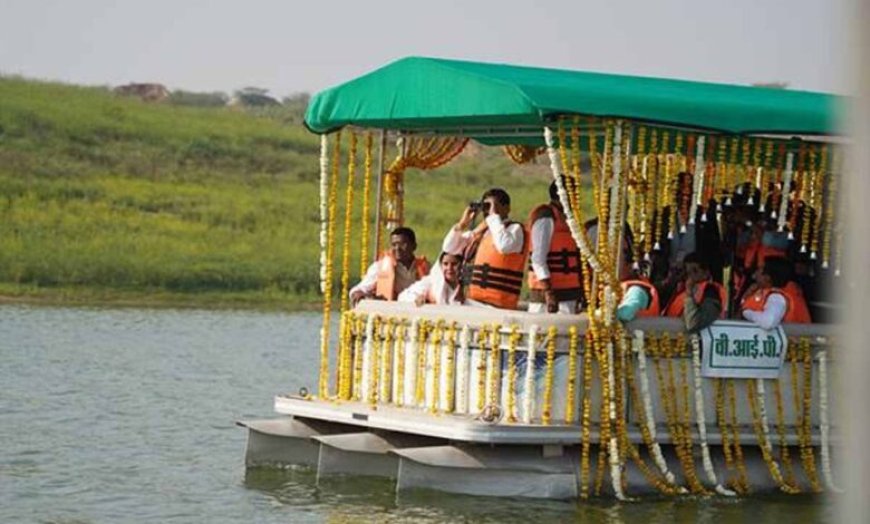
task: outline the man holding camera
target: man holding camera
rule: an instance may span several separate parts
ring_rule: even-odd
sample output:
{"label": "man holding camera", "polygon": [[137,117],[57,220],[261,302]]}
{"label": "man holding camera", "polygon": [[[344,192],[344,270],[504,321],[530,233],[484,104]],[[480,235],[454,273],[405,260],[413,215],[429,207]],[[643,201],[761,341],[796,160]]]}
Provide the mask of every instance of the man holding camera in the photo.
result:
{"label": "man holding camera", "polygon": [[[515,309],[518,303],[526,260],[527,244],[526,235],[523,225],[509,220],[510,198],[507,192],[500,188],[492,188],[484,193],[480,202],[471,203],[464,211],[460,220],[448,233],[443,242],[443,251],[447,253],[462,254],[470,271],[467,296],[467,304],[509,309]],[[478,212],[486,218],[474,229],[468,230]]]}
{"label": "man holding camera", "polygon": [[555,180],[549,187],[549,203],[538,205],[530,214],[528,226],[531,232],[530,267],[528,281],[530,290],[529,301],[529,313],[549,313],[576,314],[582,293],[581,268],[580,253],[570,231],[558,195]]}

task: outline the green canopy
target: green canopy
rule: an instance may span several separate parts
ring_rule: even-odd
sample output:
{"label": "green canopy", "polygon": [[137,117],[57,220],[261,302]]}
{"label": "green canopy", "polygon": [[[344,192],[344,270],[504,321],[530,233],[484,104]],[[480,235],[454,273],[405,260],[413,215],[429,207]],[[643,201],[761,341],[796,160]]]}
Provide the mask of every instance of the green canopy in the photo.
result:
{"label": "green canopy", "polygon": [[[687,128],[737,134],[828,135],[836,133],[835,109],[843,101],[832,95],[808,92],[551,69],[417,57],[409,57],[397,61],[363,76],[319,93],[312,99],[305,116],[306,126],[316,133],[324,133],[349,125],[385,129],[455,131],[471,136],[486,136],[485,129],[532,128],[538,129],[555,116],[569,114],[625,118]],[[499,143],[511,141],[497,138],[488,141]]]}

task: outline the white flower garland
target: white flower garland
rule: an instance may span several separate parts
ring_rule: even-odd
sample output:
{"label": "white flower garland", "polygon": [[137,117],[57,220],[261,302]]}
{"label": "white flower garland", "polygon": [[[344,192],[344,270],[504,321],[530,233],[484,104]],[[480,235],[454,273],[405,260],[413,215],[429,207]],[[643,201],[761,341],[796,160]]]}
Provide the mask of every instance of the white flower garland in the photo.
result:
{"label": "white flower garland", "polygon": [[820,416],[821,448],[821,458],[823,477],[827,488],[832,491],[837,492],[842,492],[842,490],[834,484],[831,466],[829,435],[828,404],[827,377],[827,365],[826,350],[820,350],[817,356],[819,364],[819,378],[820,396],[819,400]]}
{"label": "white flower garland", "polygon": [[328,228],[328,175],[329,169],[328,138],[325,133],[321,138],[320,173],[320,219],[321,223],[320,236],[320,287],[321,293],[326,293],[326,287]]}
{"label": "white flower garland", "polygon": [[608,362],[608,380],[609,386],[608,397],[608,415],[611,422],[611,431],[609,443],[609,451],[608,455],[609,461],[612,485],[616,498],[621,501],[626,501],[627,498],[622,489],[622,470],[620,461],[617,430],[615,426],[616,414],[616,407],[614,387],[615,387],[614,358],[614,349],[612,339],[607,342]]}
{"label": "white flower garland", "polygon": [[693,371],[694,376],[695,404],[696,417],[701,446],[703,467],[709,482],[715,486],[715,491],[721,495],[726,496],[736,496],[735,492],[726,488],[718,482],[710,454],[707,439],[706,425],[701,375],[700,342],[698,335],[691,335]]}
{"label": "white flower garland", "polygon": [[[674,475],[669,469],[666,461],[663,455],[659,444],[656,439],[656,427],[647,371],[647,363],[644,342],[644,332],[640,330],[634,330],[633,351],[637,353],[638,357],[638,366],[642,397],[644,409],[646,417],[645,423],[652,440],[652,445],[650,452],[655,463],[668,482],[672,485],[676,485],[676,480]],[[685,493],[689,492],[683,487],[679,487],[679,493]]]}
{"label": "white flower garland", "polygon": [[571,209],[570,202],[562,180],[562,176],[559,171],[560,160],[553,144],[554,142],[552,130],[548,127],[544,127],[544,136],[552,174],[557,187],[560,202],[565,212],[566,221],[573,239],[582,253],[583,259],[587,261],[596,273],[603,275],[608,281],[611,276],[603,272],[603,268],[595,253],[590,248],[589,243],[586,233],[581,224],[577,224],[572,213],[566,211]]}
{"label": "white flower garland", "polygon": [[[784,231],[787,215],[789,195],[789,190],[793,174],[793,153],[789,152],[786,157],[786,165],[783,178],[781,193],[781,198],[779,214],[777,218],[778,231],[780,232]],[[789,237],[792,238],[792,232],[789,232]]]}
{"label": "white flower garland", "polygon": [[693,193],[690,202],[690,207],[688,225],[694,225],[698,207],[702,202],[705,167],[704,162],[704,150],[705,138],[703,135],[698,138],[696,147],[695,168],[693,176]]}
{"label": "white flower garland", "polygon": [[620,187],[620,177],[622,165],[621,159],[622,129],[621,121],[617,121],[614,127],[614,135],[612,149],[612,180],[610,188],[610,208],[608,228],[608,235],[609,249],[611,253],[617,253],[615,244],[617,240],[618,215],[617,210],[623,209],[619,201]]}
{"label": "white flower garland", "polygon": [[[770,462],[769,466],[772,474],[775,478],[783,478],[777,461],[773,456],[772,447],[770,443],[768,418],[766,410],[765,399],[764,379],[753,379],[756,384],[756,390],[759,406],[759,412],[761,421],[763,436],[763,441],[759,444],[766,450],[766,454],[770,457]],[[785,491],[784,487],[780,488]]]}
{"label": "white flower garland", "polygon": [[457,370],[455,375],[457,383],[456,386],[456,409],[457,413],[468,413],[468,381],[469,351],[470,329],[466,323],[460,331],[460,343],[459,352],[455,361]]}
{"label": "white flower garland", "polygon": [[523,422],[527,424],[531,423],[535,396],[534,365],[536,358],[536,350],[539,327],[536,325],[532,325],[529,330],[527,354],[526,372],[524,384],[524,389],[525,395],[523,405]]}

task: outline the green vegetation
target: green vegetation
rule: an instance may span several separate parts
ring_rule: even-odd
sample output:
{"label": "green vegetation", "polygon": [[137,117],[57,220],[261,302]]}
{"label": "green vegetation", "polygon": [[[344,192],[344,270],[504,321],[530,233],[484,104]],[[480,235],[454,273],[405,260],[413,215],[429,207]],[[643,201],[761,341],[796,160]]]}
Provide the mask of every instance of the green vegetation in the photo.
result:
{"label": "green vegetation", "polygon": [[[299,125],[299,103],[252,114],[228,108],[143,103],[134,99],[116,97],[107,90],[0,77],[0,295],[8,300],[31,300],[52,302],[300,308],[316,303],[319,271],[318,140]],[[514,196],[514,217],[522,220],[533,204],[546,197],[547,170],[544,165],[516,168],[497,151],[471,147],[456,162],[435,172],[408,172],[406,182],[406,223],[417,230],[421,252],[434,259],[446,228],[457,219],[463,204],[491,185],[503,186]],[[359,232],[359,213],[356,209],[355,233]],[[344,233],[341,219],[337,233]]]}

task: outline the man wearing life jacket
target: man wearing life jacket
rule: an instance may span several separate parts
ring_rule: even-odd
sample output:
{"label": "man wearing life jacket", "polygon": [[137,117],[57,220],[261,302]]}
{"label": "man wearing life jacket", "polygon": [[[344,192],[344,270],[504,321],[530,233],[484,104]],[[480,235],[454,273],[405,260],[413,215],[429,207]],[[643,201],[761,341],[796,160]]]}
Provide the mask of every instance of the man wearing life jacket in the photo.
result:
{"label": "man wearing life jacket", "polygon": [[756,284],[747,293],[741,303],[741,315],[747,320],[756,324],[763,329],[767,330],[776,328],[781,323],[808,323],[812,322],[809,311],[799,286],[790,281],[791,268],[788,260],[783,257],[770,257],[765,260],[764,266],[756,273]]}
{"label": "man wearing life jacket", "polygon": [[400,292],[429,273],[429,264],[425,257],[416,257],[414,252],[416,248],[416,236],[412,229],[405,227],[398,227],[391,232],[390,239],[390,249],[382,254],[377,261],[371,264],[361,282],[350,290],[350,299],[354,306],[364,298],[374,298],[382,300],[395,301]]}
{"label": "man wearing life jacket", "polygon": [[712,280],[709,263],[696,253],[688,253],[683,260],[685,278],[682,289],[677,292],[663,312],[663,316],[683,318],[686,329],[689,333],[696,333],[710,325],[716,320],[725,316],[725,306],[727,302],[727,293],[722,285]]}
{"label": "man wearing life jacket", "polygon": [[530,290],[529,302],[529,313],[552,313],[573,314],[577,312],[579,301],[582,295],[581,262],[579,250],[570,232],[558,195],[557,185],[554,180],[549,187],[550,202],[538,206],[531,211],[527,225],[531,238],[528,282]]}
{"label": "man wearing life jacket", "polygon": [[640,270],[633,271],[628,261],[623,261],[620,273],[623,296],[617,308],[616,315],[620,321],[627,322],[639,317],[658,317],[661,311],[658,290]]}
{"label": "man wearing life jacket", "polygon": [[[470,280],[466,297],[466,304],[509,309],[515,309],[518,303],[526,260],[527,242],[523,225],[509,220],[510,198],[507,192],[499,188],[494,188],[485,192],[479,207],[471,206],[466,208],[459,222],[453,226],[444,239],[442,250],[452,254],[463,253],[466,273],[470,270]],[[468,230],[475,216],[480,211],[486,219],[473,230]]]}
{"label": "man wearing life jacket", "polygon": [[428,275],[419,280],[400,293],[398,297],[399,302],[413,303],[419,306],[426,304],[442,304],[459,305],[464,303],[464,295],[460,280],[460,274],[463,261],[461,255],[442,252],[439,258],[439,262]]}

